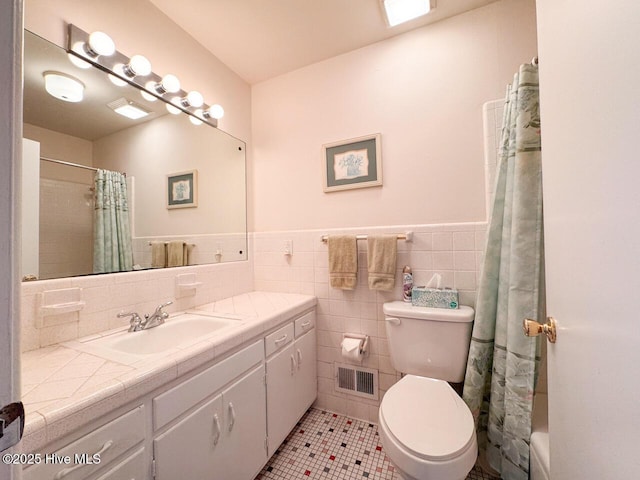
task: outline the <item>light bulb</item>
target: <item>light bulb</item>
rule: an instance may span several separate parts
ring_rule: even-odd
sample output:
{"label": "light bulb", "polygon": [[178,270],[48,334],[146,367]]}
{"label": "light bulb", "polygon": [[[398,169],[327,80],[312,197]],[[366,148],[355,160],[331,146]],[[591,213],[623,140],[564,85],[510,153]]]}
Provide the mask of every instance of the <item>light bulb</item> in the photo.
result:
{"label": "light bulb", "polygon": [[97,30],[89,35],[88,45],[85,45],[85,51],[92,57],[96,57],[100,55],[107,56],[113,55],[115,52],[115,44],[111,38],[106,34]]}
{"label": "light bulb", "polygon": [[178,97],[174,97],[171,101],[171,103],[167,103],[166,105],[166,109],[167,109],[169,113],[176,115],[182,113],[182,110],[176,106],[174,105],[180,105],[180,103],[181,99]]}
{"label": "light bulb", "polygon": [[207,113],[209,116],[218,120],[222,118],[224,115],[224,110],[222,106],[218,104],[214,104],[208,109]]}
{"label": "light bulb", "polygon": [[133,55],[128,64],[122,66],[122,72],[127,76],[131,78],[135,76],[148,76],[151,72],[151,64],[147,58],[141,55]]}
{"label": "light bulb", "polygon": [[162,78],[161,82],[155,84],[154,88],[159,94],[172,93],[177,93],[180,89],[180,83],[177,77],[171,74],[167,74]]}
{"label": "light bulb", "polygon": [[182,99],[182,104],[186,107],[190,106],[196,108],[201,107],[204,103],[204,99],[202,95],[197,91],[190,91],[185,98]]}
{"label": "light bulb", "polygon": [[[83,69],[87,69],[91,67],[90,63],[82,59],[70,52],[67,54],[69,59],[72,64],[79,68]],[[83,48],[84,42],[76,42],[71,49],[72,51],[77,53],[83,56]]]}
{"label": "light bulb", "polygon": [[198,126],[203,124],[203,121],[196,117],[191,115],[189,115],[189,119],[192,124]]}
{"label": "light bulb", "polygon": [[[153,102],[157,100],[157,97],[144,90],[140,90],[140,93],[143,98],[148,101]],[[145,88],[149,88],[153,89],[154,82],[148,82],[152,84],[150,88],[148,83]]]}
{"label": "light bulb", "polygon": [[[115,85],[120,87],[124,86],[128,83],[115,75],[109,73],[108,77],[111,82]],[[115,66],[115,70],[116,69],[123,64],[121,64]]]}

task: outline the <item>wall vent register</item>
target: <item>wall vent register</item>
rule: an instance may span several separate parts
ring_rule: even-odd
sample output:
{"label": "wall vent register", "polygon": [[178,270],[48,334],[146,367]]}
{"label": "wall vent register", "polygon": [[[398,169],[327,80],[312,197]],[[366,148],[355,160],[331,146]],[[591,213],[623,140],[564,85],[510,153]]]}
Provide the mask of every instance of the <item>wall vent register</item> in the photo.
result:
{"label": "wall vent register", "polygon": [[337,363],[335,365],[335,390],[341,392],[376,400],[378,399],[378,370]]}

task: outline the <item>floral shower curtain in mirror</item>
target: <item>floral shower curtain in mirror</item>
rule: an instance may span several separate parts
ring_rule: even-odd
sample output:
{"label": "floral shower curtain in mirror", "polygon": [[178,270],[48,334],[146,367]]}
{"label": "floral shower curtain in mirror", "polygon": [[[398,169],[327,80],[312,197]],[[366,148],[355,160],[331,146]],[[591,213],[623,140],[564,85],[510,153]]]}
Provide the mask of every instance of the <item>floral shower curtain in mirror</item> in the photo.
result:
{"label": "floral shower curtain in mirror", "polygon": [[529,446],[533,397],[540,352],[540,339],[524,337],[522,326],[523,318],[532,318],[544,323],[544,266],[541,153],[538,72],[537,65],[526,64],[521,66],[508,89],[504,112],[500,156],[484,261],[478,292],[475,318],[465,380],[463,397],[476,418],[479,446],[489,465],[505,479],[527,480],[529,468]]}
{"label": "floral shower curtain in mirror", "polygon": [[129,218],[129,212],[126,181],[126,176],[118,172],[99,169],[96,174],[95,179],[94,237],[94,273],[120,272],[132,270],[133,259]]}

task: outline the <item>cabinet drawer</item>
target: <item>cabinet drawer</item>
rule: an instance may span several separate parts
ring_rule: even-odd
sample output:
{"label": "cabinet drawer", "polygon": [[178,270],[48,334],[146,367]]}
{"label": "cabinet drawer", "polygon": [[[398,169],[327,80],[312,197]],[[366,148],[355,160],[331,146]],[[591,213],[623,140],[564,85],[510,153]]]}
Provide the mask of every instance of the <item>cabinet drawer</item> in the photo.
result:
{"label": "cabinet drawer", "polygon": [[146,480],[146,469],[144,453],[144,449],[141,449],[121,462],[104,474],[100,476],[97,480]]}
{"label": "cabinet drawer", "polygon": [[308,331],[315,327],[315,312],[308,312],[308,313],[295,320],[295,337],[296,339]]}
{"label": "cabinet drawer", "polygon": [[[29,468],[23,472],[23,480],[78,480],[87,478],[99,469],[105,466],[115,458],[144,439],[144,407],[140,406],[135,409],[90,433],[57,451],[58,458],[70,456],[72,462],[67,465],[53,464],[44,462],[36,466]],[[92,464],[88,463],[94,459],[93,454],[99,454],[100,459],[99,463]],[[86,453],[83,459],[75,458]]]}
{"label": "cabinet drawer", "polygon": [[294,339],[294,323],[289,323],[282,327],[265,338],[265,348],[266,356],[270,355],[289,343]]}
{"label": "cabinet drawer", "polygon": [[154,429],[159,429],[220,389],[235,378],[263,360],[263,354],[262,341],[258,341],[250,346],[214,365],[208,369],[153,399]]}

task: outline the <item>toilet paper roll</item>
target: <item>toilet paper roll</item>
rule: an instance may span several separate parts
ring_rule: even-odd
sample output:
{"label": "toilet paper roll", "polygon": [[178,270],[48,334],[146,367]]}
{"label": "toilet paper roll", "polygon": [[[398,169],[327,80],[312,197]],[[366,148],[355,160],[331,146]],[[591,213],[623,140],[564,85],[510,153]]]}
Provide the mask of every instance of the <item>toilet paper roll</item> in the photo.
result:
{"label": "toilet paper roll", "polygon": [[354,338],[344,338],[342,342],[342,357],[347,360],[362,362],[363,355],[361,352],[361,347],[363,340]]}

